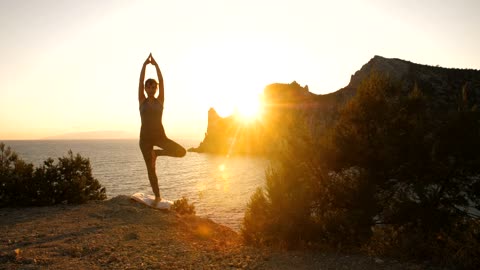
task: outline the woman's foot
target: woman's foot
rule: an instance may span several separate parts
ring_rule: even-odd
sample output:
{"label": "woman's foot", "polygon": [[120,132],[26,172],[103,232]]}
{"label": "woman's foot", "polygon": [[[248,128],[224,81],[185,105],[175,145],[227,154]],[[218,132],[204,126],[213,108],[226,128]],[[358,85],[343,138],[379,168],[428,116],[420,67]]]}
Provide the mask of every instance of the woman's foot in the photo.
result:
{"label": "woman's foot", "polygon": [[158,206],[161,201],[161,197],[159,197],[155,196],[155,199],[151,202],[151,206],[154,207],[158,207]]}

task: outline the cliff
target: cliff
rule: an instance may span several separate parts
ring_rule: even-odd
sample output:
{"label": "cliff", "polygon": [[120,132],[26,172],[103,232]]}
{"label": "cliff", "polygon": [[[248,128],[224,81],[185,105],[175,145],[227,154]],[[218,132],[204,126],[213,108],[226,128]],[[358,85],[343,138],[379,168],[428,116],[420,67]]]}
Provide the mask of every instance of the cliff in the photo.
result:
{"label": "cliff", "polygon": [[433,101],[430,105],[432,111],[445,111],[457,109],[460,101],[467,96],[470,107],[480,103],[480,70],[448,68],[434,66],[422,65],[399,59],[390,59],[375,55],[371,60],[352,75],[348,85],[334,92],[323,95],[318,95],[310,92],[308,86],[303,87],[295,81],[289,84],[273,83],[264,88],[264,114],[261,120],[247,126],[236,119],[234,115],[222,119],[213,108],[209,110],[208,125],[204,140],[200,143],[199,147],[190,149],[188,151],[228,154],[267,154],[275,148],[279,139],[289,136],[295,136],[294,132],[300,129],[309,133],[314,136],[318,136],[336,121],[339,111],[355,94],[358,88],[367,77],[373,73],[384,74],[400,85],[405,95],[416,86]]}
{"label": "cliff", "polygon": [[235,114],[224,118],[220,117],[213,107],[208,110],[208,124],[204,139],[198,147],[189,149],[190,152],[208,153],[212,153],[228,155],[234,154],[237,155],[241,154],[245,155],[254,154],[264,154],[265,148],[262,144],[263,125],[258,121],[247,123],[242,122]]}
{"label": "cliff", "polygon": [[405,92],[412,90],[415,85],[425,94],[431,97],[435,102],[434,106],[440,109],[451,109],[456,107],[458,99],[462,96],[462,92],[465,91],[469,97],[471,104],[480,104],[480,70],[452,68],[445,68],[437,66],[422,65],[399,59],[390,59],[379,56],[375,56],[351,77],[350,83],[345,87],[334,93],[334,94],[347,100],[355,94],[356,90],[363,80],[373,72],[385,74],[400,84]]}

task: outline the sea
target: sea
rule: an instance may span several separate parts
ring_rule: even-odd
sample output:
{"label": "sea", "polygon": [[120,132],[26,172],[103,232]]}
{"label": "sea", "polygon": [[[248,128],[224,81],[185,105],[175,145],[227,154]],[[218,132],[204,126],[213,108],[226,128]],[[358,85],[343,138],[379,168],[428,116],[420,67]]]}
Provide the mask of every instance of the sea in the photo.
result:
{"label": "sea", "polygon": [[[156,167],[161,196],[167,199],[173,200],[185,197],[195,205],[195,209],[198,216],[205,217],[238,231],[240,230],[246,207],[256,189],[263,186],[265,182],[265,170],[270,163],[265,158],[243,156],[227,157],[219,155],[189,152],[184,158],[162,157],[157,158]],[[139,192],[153,194],[149,182],[145,164],[136,138],[127,140],[43,140],[3,141],[6,145],[11,147],[22,159],[37,166],[50,157],[55,160],[59,157],[66,156],[69,150],[89,159],[92,167],[93,176],[106,188],[107,198],[112,198],[119,195],[129,195]],[[187,149],[194,146],[198,146],[199,141],[185,140],[176,141]]]}

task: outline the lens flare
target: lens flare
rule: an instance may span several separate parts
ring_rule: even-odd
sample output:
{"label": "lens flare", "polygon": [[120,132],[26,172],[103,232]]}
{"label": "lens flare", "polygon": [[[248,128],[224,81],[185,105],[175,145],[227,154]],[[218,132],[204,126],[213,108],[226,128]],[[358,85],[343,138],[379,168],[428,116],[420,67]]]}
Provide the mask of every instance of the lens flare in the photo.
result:
{"label": "lens flare", "polygon": [[218,166],[218,169],[222,172],[224,172],[226,168],[225,164],[222,164]]}

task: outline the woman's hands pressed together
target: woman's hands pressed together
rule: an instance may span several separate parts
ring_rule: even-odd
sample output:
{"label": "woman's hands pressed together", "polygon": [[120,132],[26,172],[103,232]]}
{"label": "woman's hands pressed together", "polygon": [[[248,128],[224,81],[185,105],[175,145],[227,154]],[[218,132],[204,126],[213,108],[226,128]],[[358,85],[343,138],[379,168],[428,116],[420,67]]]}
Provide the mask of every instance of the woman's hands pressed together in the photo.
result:
{"label": "woman's hands pressed together", "polygon": [[151,64],[155,66],[156,68],[158,65],[151,52],[145,61],[144,63],[144,67],[145,66],[149,64]]}

